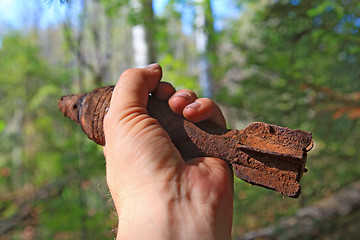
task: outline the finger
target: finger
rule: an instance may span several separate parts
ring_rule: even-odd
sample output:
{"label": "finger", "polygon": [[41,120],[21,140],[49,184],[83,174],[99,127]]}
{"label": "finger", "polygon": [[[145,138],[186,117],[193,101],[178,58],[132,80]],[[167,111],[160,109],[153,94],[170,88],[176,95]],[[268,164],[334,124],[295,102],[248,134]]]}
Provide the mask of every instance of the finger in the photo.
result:
{"label": "finger", "polygon": [[217,125],[222,127],[226,127],[226,122],[224,117],[220,108],[216,103],[211,100],[207,98],[200,98],[198,99],[197,99],[193,102],[189,104],[184,108],[183,113],[184,117],[190,121],[195,122],[200,122],[206,120],[207,120]]}
{"label": "finger", "polygon": [[193,91],[185,89],[182,89],[173,94],[169,100],[169,105],[173,112],[182,116],[184,108],[188,105],[193,102],[197,99],[197,95]]}
{"label": "finger", "polygon": [[152,92],[153,96],[160,100],[166,101],[174,94],[176,90],[175,89],[170,83],[166,82],[160,82],[156,89]]}

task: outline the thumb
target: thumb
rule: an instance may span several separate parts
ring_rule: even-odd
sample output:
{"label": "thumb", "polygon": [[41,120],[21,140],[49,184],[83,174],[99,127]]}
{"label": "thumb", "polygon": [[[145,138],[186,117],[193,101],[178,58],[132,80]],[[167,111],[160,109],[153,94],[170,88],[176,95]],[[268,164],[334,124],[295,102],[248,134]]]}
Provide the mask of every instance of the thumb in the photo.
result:
{"label": "thumb", "polygon": [[142,69],[138,68],[130,69],[122,73],[117,83],[113,92],[110,106],[113,106],[109,109],[109,113],[114,115],[113,118],[114,121],[118,121],[122,119],[129,114],[128,110],[135,107],[139,110],[144,111],[146,107],[149,93],[155,90],[160,81],[162,77],[162,70],[159,64],[155,63]]}

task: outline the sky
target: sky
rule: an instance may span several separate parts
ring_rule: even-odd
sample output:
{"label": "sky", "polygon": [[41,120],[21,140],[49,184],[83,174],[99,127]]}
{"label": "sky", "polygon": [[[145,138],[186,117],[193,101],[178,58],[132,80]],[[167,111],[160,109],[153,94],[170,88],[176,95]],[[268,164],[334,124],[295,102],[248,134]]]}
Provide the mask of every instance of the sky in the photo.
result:
{"label": "sky", "polygon": [[[19,28],[23,25],[25,20],[24,16],[31,14],[35,15],[37,13],[42,12],[42,18],[38,20],[41,27],[45,27],[49,25],[54,24],[58,22],[65,16],[66,6],[60,4],[60,1],[54,0],[51,5],[45,1],[41,0],[36,1],[18,0],[0,0],[0,24],[10,27],[15,28]],[[39,5],[38,3],[42,3]]]}
{"label": "sky", "polygon": [[[53,0],[52,4],[48,4],[49,0],[39,0],[35,1],[19,0],[0,0],[0,33],[3,26],[14,28],[20,28],[28,19],[24,19],[24,16],[31,14],[35,16],[40,12],[41,19],[32,19],[40,24],[40,27],[46,27],[52,24],[55,24],[64,18],[67,8],[66,4],[61,5],[59,0]],[[212,4],[215,20],[215,29],[222,29],[224,22],[221,20],[226,17],[232,17],[238,15],[240,11],[236,8],[231,0],[212,0]],[[193,19],[193,13],[187,9],[179,9],[182,13],[183,29],[184,33],[190,33]],[[156,14],[161,14],[169,0],[154,0],[153,3],[154,10]],[[39,7],[39,2],[42,3]],[[31,24],[31,22],[27,23],[27,24]]]}

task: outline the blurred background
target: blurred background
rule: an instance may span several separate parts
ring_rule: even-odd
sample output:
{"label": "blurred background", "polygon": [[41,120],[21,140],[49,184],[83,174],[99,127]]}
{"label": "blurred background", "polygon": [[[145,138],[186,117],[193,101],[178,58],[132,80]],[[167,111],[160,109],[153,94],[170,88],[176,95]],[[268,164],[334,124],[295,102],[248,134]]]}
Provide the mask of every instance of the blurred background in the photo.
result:
{"label": "blurred background", "polygon": [[211,97],[220,105],[227,118],[229,127],[241,129],[254,120],[311,131],[316,144],[309,155],[306,173],[301,181],[302,195],[297,199],[284,198],[278,193],[235,180],[233,239],[359,239],[360,233],[360,2],[355,0],[113,0],[0,0],[0,239],[112,239],[116,218],[105,180],[104,158],[100,147],[86,138],[81,129],[68,119],[64,118],[57,108],[57,99],[63,95],[88,91],[97,87],[116,83],[119,75],[127,68],[144,66],[158,61],[164,69],[164,79],[178,88],[191,88],[200,96]]}

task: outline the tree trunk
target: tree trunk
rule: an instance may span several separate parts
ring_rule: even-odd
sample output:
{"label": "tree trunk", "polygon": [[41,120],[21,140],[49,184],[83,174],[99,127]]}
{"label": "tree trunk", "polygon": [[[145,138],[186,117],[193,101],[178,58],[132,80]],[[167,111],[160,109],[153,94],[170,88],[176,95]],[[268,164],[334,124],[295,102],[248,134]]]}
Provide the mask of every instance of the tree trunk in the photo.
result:
{"label": "tree trunk", "polygon": [[154,14],[152,6],[152,0],[131,0],[130,5],[136,17],[137,16],[141,16],[141,19],[136,19],[136,24],[132,28],[132,40],[134,51],[134,67],[143,67],[151,63],[156,62],[155,50],[154,31]]}
{"label": "tree trunk", "polygon": [[213,81],[211,71],[211,61],[210,56],[214,48],[213,34],[214,34],[213,22],[212,11],[210,3],[210,0],[195,0],[195,15],[196,13],[195,22],[195,30],[196,46],[199,56],[198,64],[199,72],[199,84],[202,89],[202,95],[205,97],[212,97],[213,93]]}

